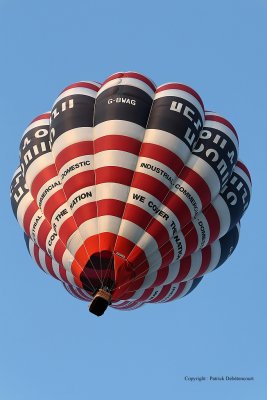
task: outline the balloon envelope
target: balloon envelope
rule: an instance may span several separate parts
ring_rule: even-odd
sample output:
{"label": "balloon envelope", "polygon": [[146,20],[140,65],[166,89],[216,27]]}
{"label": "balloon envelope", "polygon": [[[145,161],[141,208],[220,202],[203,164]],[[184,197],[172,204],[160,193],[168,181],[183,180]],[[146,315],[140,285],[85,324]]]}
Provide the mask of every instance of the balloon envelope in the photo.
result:
{"label": "balloon envelope", "polygon": [[251,180],[248,170],[238,158],[238,136],[231,123],[216,113],[205,111],[201,98],[191,87],[177,83],[168,83],[158,87],[144,75],[133,72],[111,74],[102,85],[95,82],[77,82],[64,89],[56,99],[51,111],[35,118],[25,131],[20,144],[20,165],[14,175],[11,185],[11,199],[13,211],[25,233],[25,239],[29,252],[41,269],[62,282],[66,290],[79,299],[90,301],[99,289],[104,288],[111,294],[112,307],[124,310],[136,309],[146,303],[168,302],[190,293],[198,284],[204,275],[220,266],[235,249],[239,235],[239,222],[249,204],[251,192]]}

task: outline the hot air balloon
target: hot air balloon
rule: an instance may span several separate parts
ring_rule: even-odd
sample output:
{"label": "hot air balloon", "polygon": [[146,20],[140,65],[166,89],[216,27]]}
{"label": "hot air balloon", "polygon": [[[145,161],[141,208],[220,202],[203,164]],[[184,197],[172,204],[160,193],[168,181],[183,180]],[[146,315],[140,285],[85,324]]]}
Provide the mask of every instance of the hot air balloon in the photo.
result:
{"label": "hot air balloon", "polygon": [[23,135],[20,146],[20,163],[11,182],[11,200],[13,211],[25,234],[25,240],[29,253],[43,271],[61,281],[66,290],[79,299],[91,302],[90,311],[96,315],[101,316],[108,306],[121,310],[133,310],[147,303],[168,302],[187,295],[199,284],[205,274],[222,265],[235,249],[239,238],[240,220],[249,204],[251,193],[251,180],[247,167],[238,159],[238,136],[232,124],[214,112],[205,111],[201,97],[188,86],[178,83],[168,83],[158,87],[144,75],[134,72],[112,74],[103,84],[92,82],[77,82],[64,89],[53,104],[51,111],[40,115],[30,123]]}

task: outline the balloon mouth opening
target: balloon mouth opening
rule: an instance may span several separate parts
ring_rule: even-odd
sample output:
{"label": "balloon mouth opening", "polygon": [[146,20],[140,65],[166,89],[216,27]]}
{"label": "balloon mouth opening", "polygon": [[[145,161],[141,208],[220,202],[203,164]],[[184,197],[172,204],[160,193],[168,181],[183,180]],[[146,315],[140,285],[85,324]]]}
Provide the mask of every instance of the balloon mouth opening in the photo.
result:
{"label": "balloon mouth opening", "polygon": [[101,289],[106,288],[110,293],[115,285],[114,259],[113,253],[110,251],[101,251],[92,254],[88,260],[81,274],[80,278],[82,283],[85,289],[95,294]]}

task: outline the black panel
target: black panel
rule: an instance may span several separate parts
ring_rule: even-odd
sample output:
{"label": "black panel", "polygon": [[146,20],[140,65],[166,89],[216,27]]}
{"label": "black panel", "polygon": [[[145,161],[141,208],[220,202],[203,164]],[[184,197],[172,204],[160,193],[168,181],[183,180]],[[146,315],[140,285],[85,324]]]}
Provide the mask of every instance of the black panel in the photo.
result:
{"label": "black panel", "polygon": [[[149,119],[148,128],[151,129],[156,129],[166,131],[174,135],[183,141],[192,150],[199,136],[203,124],[201,116],[196,107],[185,99],[172,96],[160,97],[154,101]],[[192,141],[191,144],[186,137],[186,133]]]}
{"label": "black panel", "polygon": [[95,116],[95,121],[94,125],[110,120],[124,120],[135,123],[145,128],[147,124],[147,121],[152,103],[152,98],[144,91],[136,87],[125,85],[119,85],[107,89],[100,94],[96,99]]}

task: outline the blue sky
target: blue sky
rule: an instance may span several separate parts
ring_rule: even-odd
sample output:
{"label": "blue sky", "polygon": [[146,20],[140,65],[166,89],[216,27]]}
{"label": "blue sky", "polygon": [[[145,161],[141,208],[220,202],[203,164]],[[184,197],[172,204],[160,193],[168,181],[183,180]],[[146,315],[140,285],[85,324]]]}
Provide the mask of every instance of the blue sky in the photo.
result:
{"label": "blue sky", "polygon": [[[266,362],[266,262],[265,258],[266,238],[266,127],[267,104],[265,92],[267,87],[266,65],[267,61],[267,0],[187,1],[94,1],[77,0],[73,2],[48,0],[44,2],[0,0],[1,84],[2,137],[1,158],[1,272],[0,311],[1,319],[0,342],[0,398],[6,400],[91,399],[95,396],[112,399],[158,399],[167,398],[193,400],[225,399],[262,400],[267,397]],[[18,150],[20,138],[26,126],[36,115],[49,110],[57,95],[68,84],[81,80],[103,81],[110,73],[133,70],[146,74],[159,85],[169,81],[178,81],[193,87],[201,96],[206,107],[226,117],[233,123],[240,137],[240,156],[251,172],[253,183],[253,200],[242,222],[240,241],[236,251],[224,266],[206,277],[193,293],[179,301],[163,305],[149,305],[133,312],[121,312],[110,309],[100,320],[88,313],[86,303],[74,299],[54,280],[41,273],[27,253],[22,233],[12,214],[9,202],[9,182],[18,162]],[[184,377],[215,376],[254,376],[254,382],[186,382]]]}

